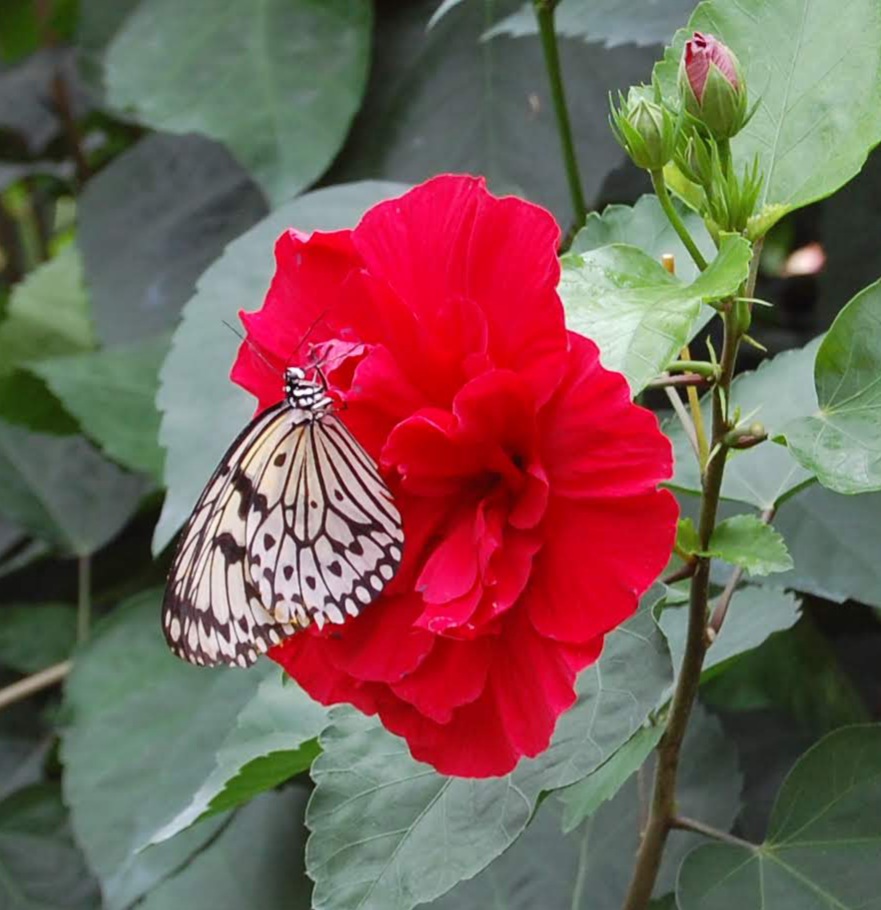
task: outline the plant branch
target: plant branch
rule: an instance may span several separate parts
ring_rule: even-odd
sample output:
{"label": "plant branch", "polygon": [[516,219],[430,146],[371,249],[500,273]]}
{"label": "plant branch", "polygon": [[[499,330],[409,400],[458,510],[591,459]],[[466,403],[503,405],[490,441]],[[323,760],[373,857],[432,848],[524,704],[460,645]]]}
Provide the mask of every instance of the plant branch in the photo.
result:
{"label": "plant branch", "polygon": [[66,660],[16,682],[0,690],[0,710],[28,697],[63,680],[70,670],[73,664],[70,660]]}
{"label": "plant branch", "polygon": [[706,378],[714,380],[718,378],[719,373],[719,369],[718,365],[705,361],[698,361],[687,359],[679,359],[670,363],[667,368],[667,372],[686,373],[696,373]]}
{"label": "plant branch", "polygon": [[662,584],[668,585],[690,578],[695,574],[696,564],[694,560],[690,559],[681,567],[661,579]]}
{"label": "plant branch", "polygon": [[78,560],[78,590],[77,613],[77,642],[83,642],[88,638],[91,621],[91,557],[82,555]]}
{"label": "plant branch", "polygon": [[705,270],[708,264],[682,221],[671,200],[662,171],[651,171],[651,180],[662,209],[695,263],[701,271]]}
{"label": "plant branch", "polygon": [[670,819],[670,828],[695,832],[709,838],[725,843],[755,850],[757,845],[688,817],[682,816],[677,816]]}
{"label": "plant branch", "polygon": [[[708,641],[706,630],[710,583],[711,557],[696,556],[690,591],[688,628],[685,649],[667,721],[667,726],[658,748],[658,754],[649,819],[639,850],[633,876],[622,910],[645,910],[653,890],[672,819],[676,818],[675,807],[676,784],[681,748],[691,711],[697,694]],[[740,337],[729,308],[724,317],[725,329],[719,380],[713,391],[712,445],[716,456],[708,460],[703,476],[703,492],[698,530],[700,549],[706,551],[715,526],[726,459],[725,435],[730,430],[727,413],[728,391],[733,377]]]}
{"label": "plant branch", "polygon": [[696,457],[700,458],[700,449],[694,425],[675,388],[668,385],[663,387],[672,406],[695,453]]}
{"label": "plant branch", "polygon": [[680,375],[671,376],[667,374],[663,374],[652,380],[648,385],[650,388],[660,388],[669,387],[673,388],[690,387],[698,387],[700,388],[708,386],[710,382],[707,377],[694,373],[685,373]]}
{"label": "plant branch", "polygon": [[554,19],[557,0],[533,0],[533,7],[539,28],[549,81],[570,195],[577,226],[583,226],[587,213],[587,207],[583,193],[579,167],[575,150],[562,77]]}
{"label": "plant branch", "polygon": [[86,183],[91,174],[91,169],[84,151],[81,133],[74,114],[68,85],[60,69],[54,73],[51,85],[53,101],[63,126],[68,146],[74,161],[77,180],[80,184]]}

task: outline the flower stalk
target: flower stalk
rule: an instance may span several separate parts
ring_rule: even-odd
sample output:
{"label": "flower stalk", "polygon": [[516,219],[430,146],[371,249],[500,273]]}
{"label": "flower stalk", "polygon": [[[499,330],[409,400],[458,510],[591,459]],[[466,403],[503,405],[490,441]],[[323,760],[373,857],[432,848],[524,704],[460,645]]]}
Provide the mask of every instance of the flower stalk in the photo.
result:
{"label": "flower stalk", "polygon": [[576,225],[580,228],[586,219],[587,207],[583,193],[579,167],[574,144],[562,77],[555,26],[555,10],[558,0],[533,0],[533,6],[540,33],[546,67],[548,75],[565,169]]}
{"label": "flower stalk", "polygon": [[[685,650],[668,716],[666,729],[657,750],[657,761],[648,820],[642,838],[633,875],[622,910],[645,910],[651,898],[669,831],[677,826],[676,786],[681,750],[690,715],[697,696],[706,651],[718,631],[737,582],[731,585],[727,596],[723,593],[712,620],[708,623],[711,557],[696,555],[689,567],[692,571],[688,611],[688,626]],[[738,349],[745,331],[737,317],[733,300],[728,300],[723,311],[724,338],[717,381],[713,387],[711,444],[714,457],[708,459],[702,467],[702,495],[698,532],[701,551],[707,551],[716,524],[728,447],[727,439],[733,428],[728,415],[729,392],[734,373]],[[753,293],[756,271],[752,267],[742,295],[749,296]],[[761,252],[755,248],[754,259]]]}
{"label": "flower stalk", "polygon": [[662,170],[651,171],[651,180],[660,204],[665,214],[694,262],[702,272],[706,269],[708,263],[694,241],[672,203]]}

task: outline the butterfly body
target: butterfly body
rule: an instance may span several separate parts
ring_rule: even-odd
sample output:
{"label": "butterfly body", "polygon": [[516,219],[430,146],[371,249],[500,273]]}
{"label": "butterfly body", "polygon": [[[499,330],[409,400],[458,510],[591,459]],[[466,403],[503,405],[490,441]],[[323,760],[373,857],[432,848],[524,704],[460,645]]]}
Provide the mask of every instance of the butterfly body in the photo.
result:
{"label": "butterfly body", "polygon": [[169,576],[163,608],[163,630],[173,653],[198,665],[251,665],[261,653],[308,625],[342,624],[376,599],[398,569],[404,542],[399,514],[374,462],[338,418],[324,381],[308,380],[302,368],[290,367],[284,372],[284,400],[257,416],[235,440],[210,479],[182,533]]}

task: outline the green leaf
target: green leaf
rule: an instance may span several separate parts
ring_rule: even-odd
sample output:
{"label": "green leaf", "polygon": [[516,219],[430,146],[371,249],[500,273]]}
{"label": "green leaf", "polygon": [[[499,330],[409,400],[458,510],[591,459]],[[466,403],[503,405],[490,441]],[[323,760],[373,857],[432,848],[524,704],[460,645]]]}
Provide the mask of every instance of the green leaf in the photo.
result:
{"label": "green leaf", "polygon": [[0,370],[31,360],[91,350],[95,344],[87,295],[83,285],[82,264],[74,246],[68,246],[53,259],[35,269],[27,278],[13,289],[4,319],[0,325]]}
{"label": "green leaf", "polygon": [[739,515],[720,522],[713,531],[707,555],[715,556],[731,564],[743,567],[754,576],[786,571],[794,567],[782,535],[768,524],[751,515]]}
{"label": "green leaf", "polygon": [[[815,340],[802,349],[785,352],[762,363],[756,371],[742,374],[734,379],[729,395],[730,409],[740,408],[743,414],[753,414],[753,419],[761,421],[772,436],[792,418],[810,413],[816,409],[816,396],[812,387],[810,372],[819,340]],[[751,504],[762,510],[773,508],[811,480],[813,474],[798,464],[786,447],[768,442],[747,450],[731,452],[728,457],[722,490],[722,497]],[[677,421],[670,421],[664,428],[674,444],[675,475],[670,484],[676,488],[695,493],[701,490],[700,473],[690,444]],[[711,410],[710,397],[705,395],[701,402],[704,419],[710,426]]]}
{"label": "green leaf", "polygon": [[77,433],[79,429],[77,422],[65,411],[61,403],[40,378],[26,371],[26,368],[15,368],[9,372],[0,371],[0,417],[10,423],[38,432],[59,435],[69,435]]}
{"label": "green leaf", "polygon": [[[664,43],[671,39],[677,24],[685,20],[695,6],[695,0],[654,0],[650,3],[639,0],[561,0],[555,11],[555,31],[560,36],[600,42],[610,47],[630,43],[645,45]],[[520,37],[538,34],[538,28],[534,9],[531,3],[526,3],[516,12],[505,17],[484,33],[483,40],[503,35]]]}
{"label": "green leaf", "polygon": [[151,134],[124,152],[90,180],[78,202],[78,243],[82,252],[98,335],[105,344],[131,343],[168,330],[175,326],[183,304],[191,297],[198,277],[222,251],[224,246],[266,214],[266,204],[257,188],[222,145],[202,137]]}
{"label": "green leaf", "polygon": [[148,487],[141,477],[126,473],[105,459],[80,436],[59,437],[29,432],[0,421],[0,506],[0,512],[35,535],[74,555],[83,556],[90,555],[112,539],[125,525],[134,513]]}
{"label": "green leaf", "polygon": [[[465,881],[448,895],[431,905],[432,910],[478,910],[501,907],[511,910],[535,910],[539,908],[582,908],[586,910],[621,910],[639,843],[641,821],[639,783],[633,773],[620,791],[568,837],[560,829],[560,811],[556,800],[546,799],[522,836],[507,852],[471,881]],[[677,792],[678,811],[727,830],[737,816],[742,779],[738,769],[736,752],[717,720],[697,707],[687,734]],[[660,895],[672,889],[678,863],[701,838],[678,830],[669,834],[655,892]],[[645,776],[651,780],[651,761],[645,766]]]}
{"label": "green leaf", "polygon": [[5,604],[0,607],[0,664],[25,674],[34,673],[68,658],[72,652],[76,642],[76,609],[66,604],[46,603],[17,605]]}
{"label": "green leaf", "polygon": [[112,39],[104,60],[109,102],[120,109],[130,109],[141,123],[171,133],[197,132],[223,142],[256,179],[276,204],[298,193],[321,176],[341,146],[363,95],[369,67],[372,7],[368,0],[261,0],[245,5],[227,5],[214,0],[196,0],[182,5],[175,0],[142,0]]}
{"label": "green leaf", "polygon": [[291,225],[303,231],[337,229],[354,225],[368,207],[407,188],[400,184],[368,182],[319,190],[284,205],[230,245],[221,256],[199,279],[197,291],[184,310],[182,322],[173,339],[172,349],[161,371],[157,404],[163,413],[159,438],[166,451],[165,479],[168,492],[154,539],[154,550],[161,550],[187,518],[202,489],[228,446],[255,411],[252,397],[228,379],[240,340],[223,323],[238,324],[238,309],[259,309],[274,270],[273,249],[277,236]]}
{"label": "green leaf", "polygon": [[613,244],[581,255],[569,254],[564,257],[559,292],[562,299],[569,328],[593,339],[599,346],[604,367],[624,373],[635,395],[668,366],[689,339],[703,302],[720,299],[735,292],[747,276],[751,252],[749,244],[741,237],[725,236],[717,257],[695,281],[687,285],[668,273],[661,264],[637,248],[622,244]]}
{"label": "green leaf", "polygon": [[658,743],[665,729],[661,723],[642,727],[612,756],[598,768],[584,779],[560,791],[559,798],[564,807],[562,829],[564,833],[570,833],[589,817],[605,802],[612,798],[626,782],[643,764]]}
{"label": "green leaf", "polygon": [[733,159],[738,172],[757,155],[765,180],[759,204],[783,204],[791,210],[828,196],[858,173],[868,154],[881,137],[881,10],[875,0],[853,0],[844,16],[837,0],[777,0],[770,16],[766,0],[744,0],[735,4],[724,0],[709,0],[700,4],[655,69],[667,97],[676,98],[676,79],[684,40],[695,30],[711,33],[727,44],[739,56],[751,102],[760,101],[755,114],[745,129],[732,140]]}
{"label": "green leaf", "polygon": [[[757,647],[775,632],[792,627],[799,618],[799,604],[794,595],[774,588],[746,585],[734,593],[724,624],[708,652],[703,667],[702,680],[712,678],[714,670],[731,659],[739,656]],[[684,606],[665,609],[660,616],[659,625],[666,637],[673,657],[674,666],[680,667],[684,651],[688,618],[688,608]]]}
{"label": "green leaf", "polygon": [[816,484],[787,501],[775,519],[775,525],[785,537],[795,564],[793,571],[774,579],[776,583],[840,602],[850,599],[881,607],[881,561],[877,558],[881,550],[881,494],[867,494],[855,497],[837,494]]}
{"label": "green leaf", "polygon": [[305,874],[303,859],[306,831],[303,821],[308,793],[303,787],[291,787],[281,792],[260,796],[236,814],[212,843],[192,858],[182,870],[152,890],[138,907],[142,910],[220,910],[310,910],[310,884]]}
{"label": "green leaf", "polygon": [[[316,786],[306,819],[312,833],[307,848],[307,870],[315,882],[314,909],[405,910],[443,894],[459,881],[473,876],[507,848],[524,829],[542,792],[566,786],[595,771],[640,728],[670,679],[668,657],[648,609],[643,609],[622,627],[609,635],[600,661],[580,674],[577,704],[560,718],[550,748],[536,759],[525,760],[508,776],[477,781],[444,777],[411,758],[404,742],[384,730],[376,721],[343,707],[331,710],[331,722],[320,738],[324,752],[314,762],[312,773]],[[438,864],[438,844],[444,844],[444,862]]]}
{"label": "green leaf", "polygon": [[772,906],[777,910],[833,908],[840,910],[861,910],[878,902],[878,858],[881,847],[881,725],[845,727],[825,737],[796,763],[776,798],[766,842],[756,847],[712,843],[698,847],[684,860],[676,887],[680,910],[719,910]]}
{"label": "green leaf", "polygon": [[679,520],[677,527],[676,546],[686,554],[691,555],[697,554],[701,551],[699,534],[692,517],[684,517]]}
{"label": "green leaf", "polygon": [[[699,271],[663,211],[655,194],[645,194],[632,206],[616,204],[607,206],[602,213],[592,212],[588,215],[585,225],[576,235],[570,248],[570,252],[583,253],[614,243],[625,243],[639,248],[653,259],[658,260],[666,253],[674,256],[677,276],[683,281],[691,282],[698,277]],[[674,205],[688,230],[708,262],[716,256],[716,246],[698,215],[674,201]]]}
{"label": "green leaf", "polygon": [[316,738],[327,722],[326,710],[289,682],[285,682],[281,672],[277,670],[261,680],[253,697],[242,709],[233,727],[217,750],[215,766],[186,807],[151,837],[151,844],[167,840],[197,820],[237,806],[307,770],[318,753]]}
{"label": "green leaf", "polygon": [[100,902],[97,886],[70,834],[66,812],[57,785],[36,785],[17,792],[0,803],[0,905],[6,910],[98,910]]}
{"label": "green leaf", "polygon": [[[216,815],[167,842],[138,851],[162,828],[195,802],[199,794],[210,799],[214,793],[209,787],[221,760],[217,755],[236,735],[237,725],[245,710],[259,717],[256,703],[262,682],[280,671],[267,660],[246,673],[228,668],[213,670],[193,667],[171,656],[160,630],[161,592],[145,592],[114,612],[78,657],[67,683],[65,709],[68,722],[62,741],[65,801],[70,806],[74,831],[102,885],[105,903],[110,910],[126,907],[179,868],[216,835],[226,817]],[[298,705],[295,688],[285,688],[292,710]],[[227,766],[235,774],[234,756],[226,756]]]}
{"label": "green leaf", "polygon": [[[552,210],[565,230],[574,217],[564,169],[560,166],[558,133],[539,37],[481,42],[479,37],[497,13],[515,9],[521,0],[470,0],[455,6],[428,32],[425,27],[437,1],[379,4],[373,69],[365,102],[333,174],[335,180],[379,178],[417,182],[444,171],[484,174],[493,192],[522,194]],[[575,75],[565,85],[575,147],[580,158],[583,191],[588,201],[598,195],[609,172],[622,163],[625,157],[608,127],[608,94],[646,76],[655,58],[655,50],[629,46],[612,50],[563,37],[559,43],[564,72]]]}
{"label": "green leaf", "polygon": [[816,736],[847,724],[867,722],[871,717],[851,678],[841,665],[837,655],[824,634],[819,631],[807,616],[802,616],[793,628],[772,635],[756,649],[740,656],[702,686],[702,698],[728,711],[756,711],[772,709],[783,711],[796,720],[802,729]]}
{"label": "green leaf", "polygon": [[84,432],[100,445],[107,455],[124,466],[147,473],[161,481],[163,454],[158,442],[159,416],[155,403],[159,371],[169,348],[169,338],[161,337],[136,344],[68,357],[57,357],[32,364],[29,368],[43,379],[72,415],[77,418]]}
{"label": "green leaf", "polygon": [[782,428],[781,432],[794,455],[805,468],[815,474],[821,484],[839,493],[852,494],[881,491],[881,280],[867,288],[851,300],[839,314],[817,351],[815,366],[815,379],[819,411],[814,415],[795,420]]}

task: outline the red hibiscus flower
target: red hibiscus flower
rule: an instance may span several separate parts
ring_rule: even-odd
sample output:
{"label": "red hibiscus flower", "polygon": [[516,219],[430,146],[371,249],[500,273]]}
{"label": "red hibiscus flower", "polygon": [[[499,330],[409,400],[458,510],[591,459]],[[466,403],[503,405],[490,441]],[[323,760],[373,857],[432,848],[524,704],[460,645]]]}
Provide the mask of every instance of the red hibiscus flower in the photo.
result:
{"label": "red hibiscus flower", "polygon": [[268,407],[282,398],[281,382],[250,347],[257,347],[281,367],[304,340],[325,359],[330,387],[346,404],[339,416],[377,461],[403,515],[405,561],[381,597],[360,616],[340,627],[310,628],[275,647],[269,654],[321,703],[350,702],[406,739],[413,755],[447,774],[482,777],[508,773],[522,756],[535,756],[547,747],[559,714],[573,704],[575,676],[601,653],[604,635],[634,613],[638,597],[663,569],[672,548],[677,512],[674,498],[656,485],[671,476],[671,449],[651,412],[632,404],[624,378],[601,367],[594,343],[566,330],[557,288],[559,230],[550,213],[517,198],[494,198],[478,178],[443,175],[369,211],[354,230],[302,235],[290,230],[276,242],[277,269],[262,310],[242,316],[249,335],[231,375]]}

